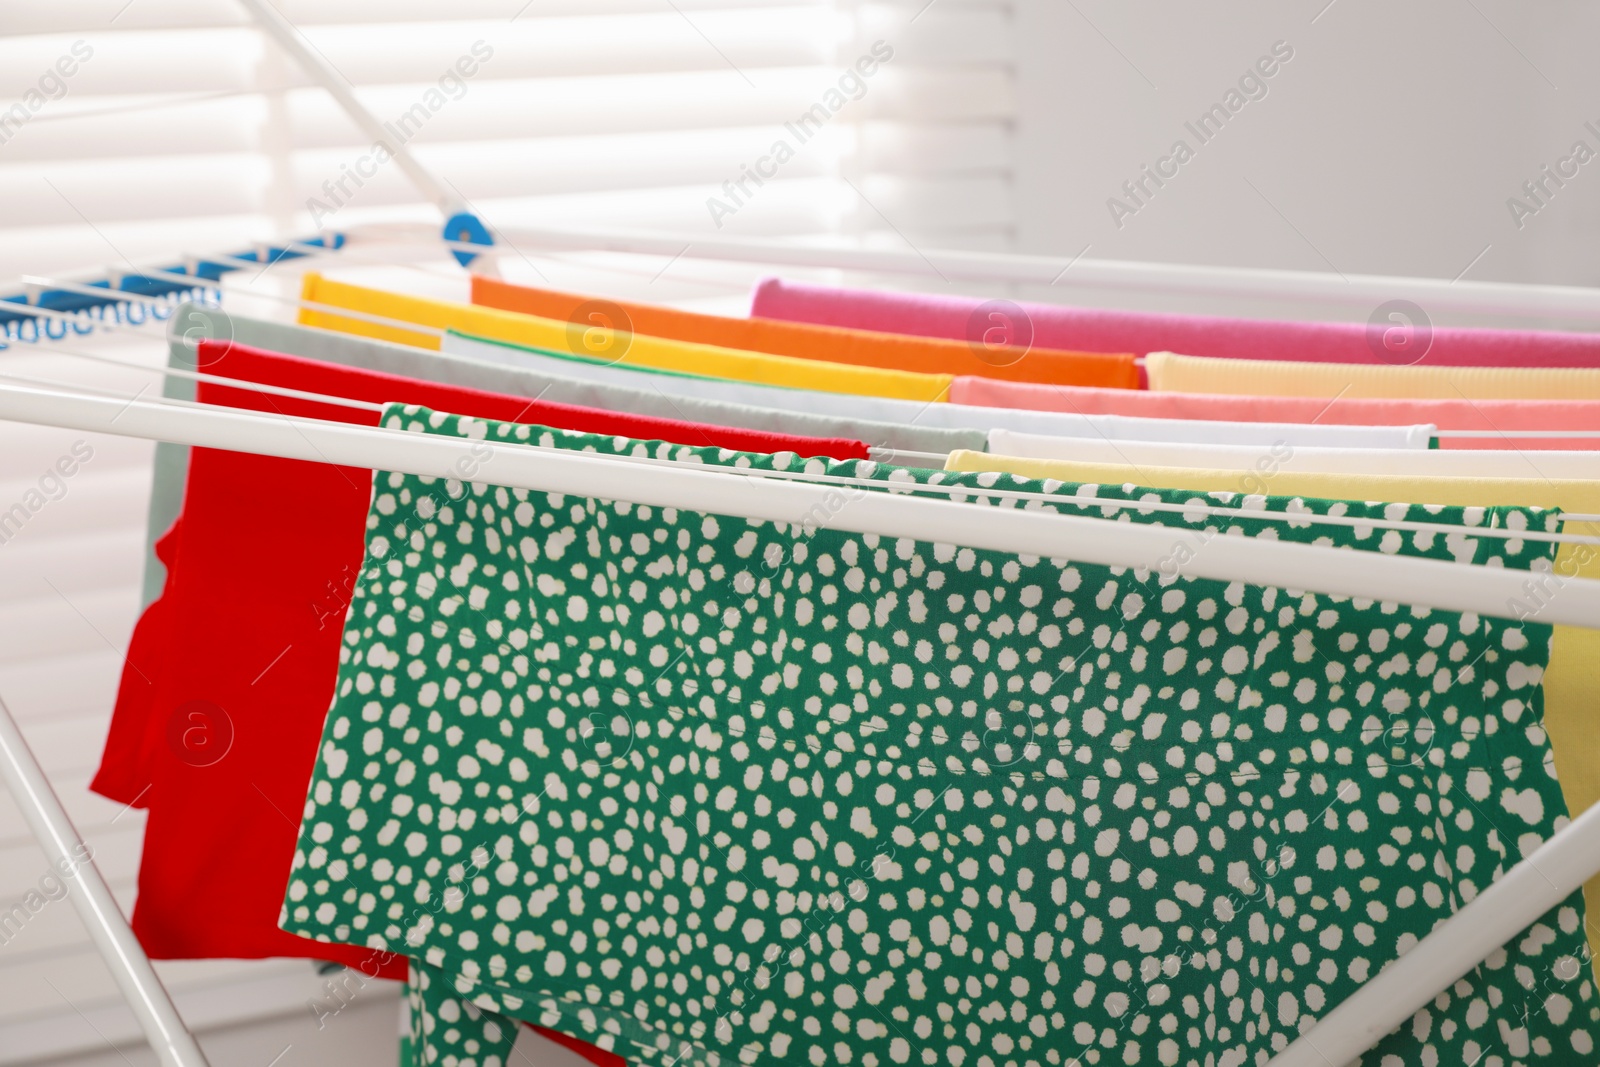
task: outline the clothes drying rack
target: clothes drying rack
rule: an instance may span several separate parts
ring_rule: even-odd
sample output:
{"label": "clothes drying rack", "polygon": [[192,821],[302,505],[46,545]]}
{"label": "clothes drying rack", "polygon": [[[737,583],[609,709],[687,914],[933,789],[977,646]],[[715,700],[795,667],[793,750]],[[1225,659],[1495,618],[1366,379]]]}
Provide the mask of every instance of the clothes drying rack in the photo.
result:
{"label": "clothes drying rack", "polygon": [[[474,441],[222,409],[216,410],[0,385],[0,419],[444,478],[470,456],[478,467],[474,479],[512,487],[698,510],[784,523],[826,501],[833,488],[765,478],[742,478],[693,467],[671,468],[536,447],[497,444],[487,460],[476,454]],[[1305,1067],[1347,1063],[1600,870],[1600,806],[1577,818],[1298,1038],[1272,1063]],[[1182,570],[1194,576],[1509,617],[1526,576],[1522,572],[1289,543],[1218,536],[1206,543]],[[829,520],[839,530],[899,538],[932,539],[969,547],[1118,566],[1147,567],[1171,546],[1171,528],[1015,509],[997,524],[992,508],[878,492],[855,500]],[[205,1062],[92,864],[84,864],[74,900],[162,1060],[177,1067],[201,1067]],[[65,863],[82,854],[79,838],[8,713],[0,709],[0,767],[51,861]],[[1574,578],[1541,613],[1541,620],[1600,629],[1600,582]]]}
{"label": "clothes drying rack", "polygon": [[[444,217],[443,244],[465,268],[490,271],[497,239],[547,250],[614,252],[922,276],[976,282],[1057,283],[1151,293],[1262,297],[1359,306],[1400,298],[1476,313],[1600,321],[1600,289],[1183,266],[967,252],[894,252],[638,232],[491,227],[469,210],[399,143],[391,151],[398,166]],[[1599,804],[1577,817],[1270,1060],[1273,1067],[1340,1067],[1356,1057],[1600,870]],[[383,429],[0,384],[0,419],[429,476],[447,476],[473,442]],[[1506,616],[1525,576],[1496,569],[1279,542],[1217,537],[1182,569],[1194,576]],[[6,706],[0,701],[0,770],[50,860],[78,867],[74,904],[164,1067],[206,1067],[206,1057],[183,1022],[92,861],[82,861],[83,844]],[[1145,566],[1170,547],[1170,531],[1095,518],[1010,509],[998,524],[992,511],[957,502],[882,493],[854,501],[830,521],[842,530],[1130,567]],[[787,523],[829,493],[829,487],[767,478],[744,478],[731,490],[729,476],[701,469],[663,467],[525,446],[497,446],[489,461],[474,456],[484,480],[514,487],[708,511]],[[356,228],[143,271],[95,276],[67,285],[34,284],[0,302],[0,329],[8,342],[58,340],[118,324],[133,295],[147,300],[221,294],[221,280],[230,272],[386,240],[406,228]],[[383,141],[382,126],[329,63],[266,0],[240,0],[263,31],[323,86],[364,131]],[[1540,613],[1540,620],[1600,630],[1600,580],[1570,579]]]}

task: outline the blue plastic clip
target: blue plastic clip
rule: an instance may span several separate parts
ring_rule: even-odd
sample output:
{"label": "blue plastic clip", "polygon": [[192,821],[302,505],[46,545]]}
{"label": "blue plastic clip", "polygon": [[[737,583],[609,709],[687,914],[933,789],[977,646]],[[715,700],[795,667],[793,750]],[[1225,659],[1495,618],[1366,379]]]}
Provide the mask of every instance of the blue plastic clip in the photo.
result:
{"label": "blue plastic clip", "polygon": [[[493,246],[493,238],[481,220],[474,213],[462,212],[454,215],[446,221],[443,232],[443,238],[447,241]],[[479,254],[452,248],[452,254],[463,267],[469,267]]]}

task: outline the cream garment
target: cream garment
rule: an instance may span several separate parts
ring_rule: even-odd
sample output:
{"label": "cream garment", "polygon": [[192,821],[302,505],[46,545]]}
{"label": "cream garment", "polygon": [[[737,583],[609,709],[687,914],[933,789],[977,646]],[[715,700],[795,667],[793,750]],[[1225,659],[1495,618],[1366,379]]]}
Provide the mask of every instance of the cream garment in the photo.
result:
{"label": "cream garment", "polygon": [[948,428],[990,430],[1002,427],[1042,434],[1140,440],[1217,441],[1234,444],[1265,446],[1283,440],[1338,447],[1428,449],[1433,426],[1371,426],[1232,423],[1064,413],[920,402],[780,387],[750,382],[667,374],[557,355],[520,345],[482,339],[451,331],[441,341],[441,350],[450,354],[514,365],[586,380],[656,390],[667,395],[686,396],[819,414]]}
{"label": "cream garment", "polygon": [[1286,438],[1267,447],[1204,443],[1116,440],[1098,438],[1042,435],[998,428],[988,433],[988,452],[1006,456],[1096,463],[1237,469],[1261,473],[1269,471],[1459,477],[1514,478],[1573,480],[1600,477],[1600,452],[1487,450],[1483,451],[1307,447]]}
{"label": "cream garment", "polygon": [[[1265,478],[1253,466],[1210,469],[1068,462],[963,451],[950,454],[948,471],[989,471],[1071,483],[1124,484],[1205,492],[1228,490],[1349,500],[1372,500],[1449,505],[1537,505],[1580,515],[1600,515],[1600,481],[1471,477],[1413,477],[1377,474],[1302,473],[1284,468]],[[1544,682],[1546,727],[1550,735],[1563,794],[1574,817],[1600,799],[1600,631],[1557,625]],[[1553,574],[1529,582],[1519,608],[1536,617],[1541,606],[1560,595],[1562,587],[1574,577],[1600,579],[1600,550],[1586,544],[1562,544]],[[1600,914],[1600,879],[1588,881],[1584,891],[1591,914]],[[1565,531],[1591,537],[1600,535],[1600,523],[1566,522]],[[1600,950],[1600,924],[1591,924],[1591,944]]]}
{"label": "cream garment", "polygon": [[1144,358],[1150,390],[1187,393],[1338,398],[1545,400],[1600,399],[1600,369],[1462,367],[1408,366],[1374,366],[1200,357],[1155,351]]}

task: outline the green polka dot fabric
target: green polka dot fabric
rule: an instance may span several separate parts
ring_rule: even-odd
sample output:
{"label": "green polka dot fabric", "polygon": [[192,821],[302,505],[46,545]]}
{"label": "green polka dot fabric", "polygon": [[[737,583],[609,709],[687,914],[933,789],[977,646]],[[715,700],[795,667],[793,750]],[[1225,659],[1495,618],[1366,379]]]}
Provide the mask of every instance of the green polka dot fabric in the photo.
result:
{"label": "green polka dot fabric", "polygon": [[[1188,577],[1180,566],[1218,535],[1261,537],[1519,569],[1549,568],[1552,543],[1481,532],[1556,529],[1556,514],[1529,508],[1450,508],[1071,485],[600,438],[393,407],[385,425],[475,439],[482,457],[511,442],[863,479],[786,525],[484,485],[382,473],[375,478],[365,570],[349,609],[338,684],[307,802],[281,925],[292,933],[411,956],[414,1063],[501,1065],[519,1018],[564,1030],[636,1061],[662,1064],[1259,1065],[1567,822],[1541,717],[1548,626]],[[1586,960],[1583,901],[1577,891],[1362,1057],[1366,1065],[1592,1064],[1599,1011]],[[1172,527],[1172,553],[1135,569],[1026,557],[841,532],[830,524],[859,492],[924,492],[937,483],[992,508],[1044,507]],[[1004,498],[1002,489],[1051,494],[1050,504]],[[1381,521],[1441,524],[1450,530],[1383,528]]]}
{"label": "green polka dot fabric", "polygon": [[400,1043],[400,1063],[444,1067],[506,1067],[521,1028],[516,1021],[463,999],[452,985],[447,975],[414,961],[408,966],[406,1028]]}

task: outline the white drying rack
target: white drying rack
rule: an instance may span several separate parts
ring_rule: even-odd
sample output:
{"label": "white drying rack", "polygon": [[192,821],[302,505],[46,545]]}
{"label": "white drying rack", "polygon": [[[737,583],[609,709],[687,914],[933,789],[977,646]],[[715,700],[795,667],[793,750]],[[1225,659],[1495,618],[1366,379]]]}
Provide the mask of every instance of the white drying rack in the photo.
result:
{"label": "white drying rack", "polygon": [[[335,423],[0,385],[0,419],[435,477],[449,477],[465,459],[477,464],[476,480],[520,488],[688,509],[786,523],[829,500],[832,486],[734,476],[691,467],[675,468],[525,446],[497,445],[487,460],[475,454],[473,441]],[[1600,809],[1598,805],[1572,822],[1302,1035],[1271,1062],[1279,1067],[1326,1067],[1349,1062],[1600,870]],[[1192,576],[1506,616],[1526,577],[1522,572],[1281,542],[1219,536],[1205,543],[1182,569]],[[841,530],[1125,567],[1147,567],[1171,546],[1170,528],[1010,509],[999,523],[992,507],[874,492],[831,512],[830,525]],[[91,863],[82,865],[76,904],[164,1065],[202,1067],[205,1062]],[[81,841],[9,715],[0,705],[0,767],[52,862],[71,862]],[[1600,581],[1573,579],[1541,613],[1541,620],[1600,629]]]}
{"label": "white drying rack", "polygon": [[[445,242],[464,265],[486,266],[481,257],[496,235],[543,249],[619,252],[937,277],[974,282],[1060,283],[1154,293],[1276,298],[1365,307],[1397,297],[1477,313],[1600,321],[1600,291],[1578,288],[1164,265],[965,252],[906,253],[650,233],[487,228],[400,145],[395,145],[395,162],[446,217]],[[1273,1058],[1272,1067],[1342,1067],[1600,870],[1600,805],[1586,811]],[[446,476],[472,443],[308,420],[275,418],[0,385],[0,419],[432,476]],[[1500,615],[1521,591],[1521,575],[1494,569],[1223,536],[1212,540],[1183,570],[1197,576]],[[49,859],[78,867],[79,890],[72,899],[161,1063],[167,1067],[206,1067],[206,1058],[180,1017],[92,862],[82,861],[81,840],[4,704],[0,702],[0,769]],[[838,529],[1121,566],[1142,566],[1170,547],[1170,531],[1091,518],[1008,510],[997,524],[992,508],[874,493],[832,517]],[[503,446],[486,462],[498,484],[788,522],[825,497],[828,488],[759,478],[730,492],[725,475]],[[265,0],[240,0],[265,31],[330,92],[363,129],[382,129],[344,81]],[[1600,581],[1569,580],[1540,620],[1600,629]],[[331,247],[378,238],[378,231],[358,229],[316,242]],[[259,250],[255,263],[306,253],[305,242]],[[124,279],[108,278],[99,284],[118,292]],[[73,317],[39,308],[43,319]]]}

